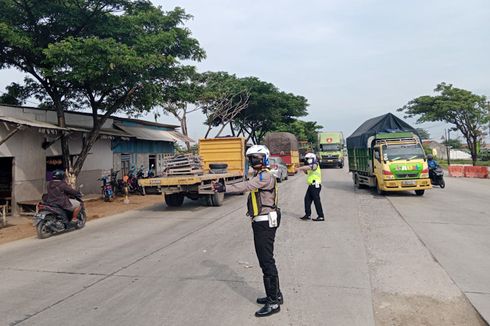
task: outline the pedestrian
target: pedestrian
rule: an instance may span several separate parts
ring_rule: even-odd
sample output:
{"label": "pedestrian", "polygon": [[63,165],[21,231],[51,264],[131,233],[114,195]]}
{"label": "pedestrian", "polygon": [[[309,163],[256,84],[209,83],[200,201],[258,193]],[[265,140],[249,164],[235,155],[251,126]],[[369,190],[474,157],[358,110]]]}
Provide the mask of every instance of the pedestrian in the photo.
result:
{"label": "pedestrian", "polygon": [[213,183],[214,190],[219,192],[236,193],[250,192],[247,202],[247,214],[251,219],[254,238],[255,251],[262,271],[266,297],[261,298],[257,298],[257,303],[265,305],[255,313],[255,317],[263,317],[271,315],[280,311],[280,306],[283,302],[283,297],[279,287],[279,279],[274,257],[274,244],[276,231],[279,226],[281,218],[280,210],[277,206],[278,200],[277,182],[276,179],[269,170],[269,159],[270,153],[266,146],[260,145],[254,145],[247,150],[246,154],[249,164],[254,170],[254,175],[250,180],[228,185],[217,183]]}
{"label": "pedestrian", "polygon": [[304,199],[305,215],[300,219],[305,220],[311,220],[311,207],[312,202],[314,202],[317,214],[317,218],[312,220],[315,221],[324,221],[324,215],[321,201],[320,194],[322,188],[321,184],[322,178],[321,168],[318,162],[316,155],[313,153],[307,153],[305,156],[305,166],[298,168],[300,170],[304,171],[305,174],[307,174],[307,181],[308,187]]}

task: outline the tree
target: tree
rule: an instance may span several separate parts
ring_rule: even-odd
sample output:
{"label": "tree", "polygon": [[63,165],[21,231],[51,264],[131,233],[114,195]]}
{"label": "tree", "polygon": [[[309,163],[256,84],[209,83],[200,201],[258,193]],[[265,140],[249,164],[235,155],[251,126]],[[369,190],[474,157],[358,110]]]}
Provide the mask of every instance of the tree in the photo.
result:
{"label": "tree", "polygon": [[260,143],[264,136],[267,132],[277,130],[280,126],[293,123],[297,117],[305,116],[307,113],[307,108],[308,104],[306,98],[289,93],[282,92],[273,84],[262,81],[255,77],[247,77],[240,80],[249,91],[250,95],[248,107],[238,115],[235,122],[240,133],[248,134],[248,138],[254,143]]}
{"label": "tree", "polygon": [[484,135],[484,131],[489,121],[489,108],[485,96],[476,95],[467,90],[456,88],[451,84],[441,83],[433,90],[439,95],[431,96],[427,95],[415,98],[403,107],[397,110],[404,112],[407,117],[419,116],[417,122],[443,121],[453,125],[453,131],[459,130],[465,139],[472,157],[473,165],[476,165],[478,144]]}
{"label": "tree", "polygon": [[[73,167],[73,174],[78,175],[91,148],[98,138],[101,129],[107,119],[116,112],[136,114],[150,110],[163,101],[164,88],[183,66],[180,60],[201,60],[205,55],[198,42],[182,24],[191,17],[179,8],[166,12],[147,1],[94,0],[39,1],[34,4],[28,1],[19,2],[10,0],[1,5],[12,14],[7,24],[2,18],[0,25],[0,36],[9,36],[8,42],[1,44],[0,57],[4,66],[14,66],[33,75],[36,81],[48,95],[58,114],[58,123],[64,125],[64,111],[69,108],[89,108],[92,113],[93,127],[84,140],[82,150]],[[11,18],[23,14],[27,17],[19,24]],[[35,13],[32,19],[31,11]]]}
{"label": "tree", "polygon": [[459,138],[455,138],[455,139],[444,140],[443,143],[444,145],[448,146],[453,149],[461,149],[463,147],[462,144],[462,143]]}
{"label": "tree", "polygon": [[238,115],[248,106],[250,95],[247,87],[242,80],[225,72],[207,72],[202,74],[200,79],[202,86],[197,104],[206,117],[205,123],[208,127],[204,138],[208,137],[213,128],[220,128],[216,136],[219,136],[228,125],[233,136],[240,136],[236,132],[234,123]]}
{"label": "tree", "polygon": [[426,140],[430,139],[430,134],[426,129],[422,128],[416,128],[416,129],[422,140]]}
{"label": "tree", "polygon": [[[70,0],[64,1],[38,0],[34,1],[30,0],[21,1],[11,0],[2,0],[0,4],[0,69],[7,67],[13,67],[32,76],[31,82],[37,83],[36,87],[26,87],[31,91],[42,90],[41,98],[47,96],[52,107],[57,112],[58,126],[66,127],[64,112],[67,106],[70,85],[55,81],[49,72],[52,68],[51,64],[46,61],[45,51],[49,45],[71,37],[81,37],[93,34],[93,29],[101,29],[109,23],[108,19],[111,13],[118,12],[128,1],[109,0],[105,1],[95,0]],[[63,134],[61,141],[64,165],[68,168],[70,163],[69,157],[68,138]]]}

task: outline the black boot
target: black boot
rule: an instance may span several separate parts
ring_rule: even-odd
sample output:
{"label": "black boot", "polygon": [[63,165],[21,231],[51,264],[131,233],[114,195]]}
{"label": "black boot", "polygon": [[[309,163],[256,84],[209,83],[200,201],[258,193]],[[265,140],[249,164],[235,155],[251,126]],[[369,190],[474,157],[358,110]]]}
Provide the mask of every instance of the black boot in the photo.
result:
{"label": "black boot", "polygon": [[[282,293],[280,289],[279,282],[279,278],[277,277],[276,276],[274,281],[278,284],[277,285],[278,292],[277,297],[278,302],[281,306],[283,303],[283,297]],[[267,297],[263,297],[261,298],[257,298],[256,302],[259,304],[266,304],[267,302]],[[265,285],[265,281],[264,279],[264,283]]]}
{"label": "black boot", "polygon": [[264,277],[264,284],[267,296],[267,301],[263,307],[255,313],[255,317],[264,317],[269,316],[280,311],[280,306],[278,300],[278,294],[279,290],[278,285],[278,278],[274,277]]}

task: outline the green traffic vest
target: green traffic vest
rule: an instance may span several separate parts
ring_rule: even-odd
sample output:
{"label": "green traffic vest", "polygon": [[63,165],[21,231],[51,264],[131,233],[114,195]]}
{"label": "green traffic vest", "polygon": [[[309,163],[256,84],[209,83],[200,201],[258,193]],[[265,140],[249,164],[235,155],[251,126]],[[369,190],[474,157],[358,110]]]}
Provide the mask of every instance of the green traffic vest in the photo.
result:
{"label": "green traffic vest", "polygon": [[313,170],[311,169],[307,171],[307,181],[308,185],[312,185],[314,183],[321,184],[322,179],[322,175],[320,166],[318,164],[316,170]]}

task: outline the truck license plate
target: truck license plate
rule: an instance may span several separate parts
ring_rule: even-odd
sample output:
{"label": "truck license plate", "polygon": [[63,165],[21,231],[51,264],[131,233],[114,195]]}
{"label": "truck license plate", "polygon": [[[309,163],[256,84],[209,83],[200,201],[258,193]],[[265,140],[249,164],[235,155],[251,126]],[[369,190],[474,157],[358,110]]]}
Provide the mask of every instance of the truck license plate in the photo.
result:
{"label": "truck license plate", "polygon": [[404,180],[406,181],[402,181],[402,185],[405,186],[412,186],[416,185],[416,181],[414,180]]}

